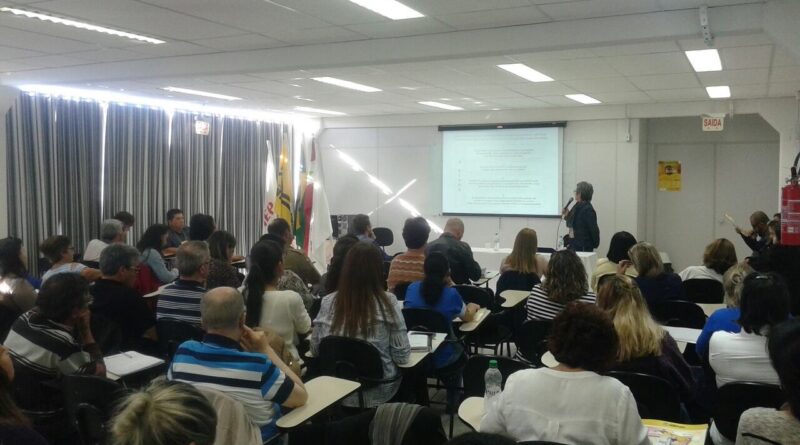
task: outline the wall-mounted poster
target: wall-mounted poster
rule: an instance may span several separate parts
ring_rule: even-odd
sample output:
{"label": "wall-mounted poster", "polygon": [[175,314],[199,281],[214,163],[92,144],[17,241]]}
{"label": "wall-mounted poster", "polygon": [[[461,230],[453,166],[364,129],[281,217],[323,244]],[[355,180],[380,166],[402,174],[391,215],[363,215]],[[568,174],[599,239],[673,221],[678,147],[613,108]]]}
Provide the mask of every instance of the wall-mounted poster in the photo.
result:
{"label": "wall-mounted poster", "polygon": [[678,161],[658,161],[658,187],[660,191],[681,191],[681,163]]}

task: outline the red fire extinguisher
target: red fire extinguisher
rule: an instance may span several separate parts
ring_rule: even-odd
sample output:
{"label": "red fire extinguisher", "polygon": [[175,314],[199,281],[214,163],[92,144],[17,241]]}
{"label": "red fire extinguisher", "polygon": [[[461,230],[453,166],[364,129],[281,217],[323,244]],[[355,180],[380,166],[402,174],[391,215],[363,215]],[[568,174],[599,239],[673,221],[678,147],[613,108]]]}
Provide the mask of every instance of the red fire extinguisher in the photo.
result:
{"label": "red fire extinguisher", "polygon": [[800,246],[800,185],[798,185],[797,169],[794,165],[791,169],[791,177],[788,184],[783,187],[781,191],[781,245]]}

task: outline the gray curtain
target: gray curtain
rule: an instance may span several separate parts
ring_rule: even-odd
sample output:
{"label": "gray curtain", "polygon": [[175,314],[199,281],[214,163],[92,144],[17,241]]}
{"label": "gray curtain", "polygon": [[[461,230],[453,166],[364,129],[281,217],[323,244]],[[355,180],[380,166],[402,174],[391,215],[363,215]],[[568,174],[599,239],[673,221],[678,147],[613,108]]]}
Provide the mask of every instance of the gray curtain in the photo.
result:
{"label": "gray curtain", "polygon": [[168,204],[162,191],[166,180],[167,162],[169,151],[169,116],[164,110],[111,103],[108,107],[106,121],[103,193],[103,219],[110,218],[119,211],[129,211],[135,216],[136,222],[128,237],[128,242],[135,245],[147,227],[155,223],[164,223]]}
{"label": "gray curtain", "polygon": [[81,252],[88,241],[98,235],[100,220],[100,189],[102,146],[102,107],[97,102],[73,100],[21,94],[6,116],[8,130],[7,137],[9,235],[21,238],[27,249],[31,271],[37,274],[38,243],[53,235],[64,234],[70,238],[77,251]]}

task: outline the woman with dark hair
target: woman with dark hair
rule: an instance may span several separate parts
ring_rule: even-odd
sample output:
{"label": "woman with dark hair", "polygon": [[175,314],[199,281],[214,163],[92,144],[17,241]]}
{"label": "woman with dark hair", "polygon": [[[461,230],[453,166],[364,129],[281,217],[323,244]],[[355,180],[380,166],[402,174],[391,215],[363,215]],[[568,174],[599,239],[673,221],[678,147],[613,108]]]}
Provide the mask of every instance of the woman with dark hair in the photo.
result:
{"label": "woman with dark hair", "polygon": [[599,375],[614,364],[618,351],[618,336],[608,315],[593,304],[571,303],[554,320],[552,330],[548,340],[548,349],[559,363],[556,367],[518,371],[509,377],[501,394],[496,397],[493,408],[486,412],[480,424],[480,432],[504,434],[517,441],[546,441],[562,443],[582,443],[600,445],[625,445],[648,444],[647,428],[642,425],[635,400],[627,387],[615,378]]}
{"label": "woman with dark hair", "polygon": [[589,291],[585,268],[576,253],[570,250],[562,250],[552,254],[549,264],[548,276],[545,282],[535,285],[526,303],[527,319],[548,320],[554,319],[569,302],[578,301],[594,304],[596,299],[595,293]]}
{"label": "woman with dark hair", "polygon": [[42,275],[42,285],[51,277],[57,274],[66,273],[75,273],[90,281],[94,281],[100,278],[102,275],[98,269],[90,268],[80,263],[75,261],[75,249],[72,245],[71,240],[67,237],[62,235],[58,235],[49,238],[40,244],[40,250],[51,263],[51,267]]}
{"label": "woman with dark hair", "polygon": [[[315,320],[311,344],[311,353],[318,354],[320,341],[327,336],[334,335],[357,338],[368,341],[376,347],[380,353],[383,363],[383,379],[392,379],[400,373],[397,364],[406,364],[410,355],[410,347],[403,317],[394,294],[384,292],[383,264],[380,250],[372,244],[359,242],[350,249],[345,258],[337,291],[323,298],[320,310]],[[398,379],[363,391],[365,407],[373,407],[389,400],[396,394],[401,381]],[[352,395],[345,399],[343,404],[347,406],[358,406],[358,396]]]}
{"label": "woman with dark hair", "polygon": [[680,272],[679,276],[684,281],[691,279],[709,279],[723,282],[723,276],[727,270],[738,262],[735,247],[730,241],[724,238],[720,238],[707,245],[704,252],[702,266],[690,266]]}
{"label": "woman with dark hair", "polygon": [[[607,258],[599,259],[591,277],[591,287],[596,293],[599,289],[600,282],[605,277],[617,274],[619,262],[631,260],[628,254],[629,249],[637,243],[635,237],[630,233],[626,231],[621,231],[614,234],[610,242],[609,249],[607,253]],[[638,275],[635,267],[629,267],[625,271],[626,276],[635,277]]]}
{"label": "woman with dark hair", "polygon": [[311,328],[311,321],[299,294],[291,290],[278,290],[278,283],[283,273],[283,251],[280,245],[272,241],[260,241],[250,250],[250,271],[245,281],[243,291],[246,301],[246,321],[248,326],[255,327],[270,328],[284,339],[285,348],[291,353],[296,362],[300,358],[296,346],[299,342],[298,334],[307,334]]}
{"label": "woman with dark hair", "polygon": [[231,266],[231,262],[236,244],[236,240],[234,236],[228,232],[219,230],[211,234],[207,241],[208,242],[211,258],[211,262],[209,266],[209,274],[207,278],[206,288],[209,290],[218,287],[224,286],[237,288],[242,284],[240,276],[235,267]]}
{"label": "woman with dark hair", "polygon": [[0,443],[7,444],[47,445],[47,441],[40,435],[31,428],[31,423],[17,406],[12,395],[12,382],[14,378],[14,367],[8,351],[5,347],[0,346]]}
{"label": "woman with dark hair", "polygon": [[333,249],[333,254],[326,273],[321,277],[320,284],[320,295],[324,296],[336,291],[338,287],[339,281],[345,258],[350,249],[360,240],[354,235],[349,235],[340,236],[336,242]]}
{"label": "woman with dark hair", "polygon": [[140,251],[140,262],[148,266],[158,280],[163,284],[169,283],[175,280],[178,276],[178,272],[175,268],[171,271],[166,268],[165,262],[161,252],[166,245],[169,229],[167,225],[161,224],[153,224],[147,228],[138,242],[135,247]]}
{"label": "woman with dark hair", "polygon": [[794,443],[800,436],[800,320],[794,319],[782,323],[774,327],[768,335],[768,347],[770,360],[779,377],[781,387],[785,395],[787,403],[779,410],[768,408],[751,408],[743,413],[739,422],[736,443],[741,445],[784,444]]}
{"label": "woman with dark hair", "polygon": [[581,181],[576,186],[574,197],[576,204],[568,212],[565,206],[562,212],[562,216],[566,221],[571,233],[571,239],[567,247],[578,252],[591,252],[599,246],[600,235],[597,223],[597,215],[591,203],[593,196],[593,187],[589,182]]}
{"label": "woman with dark hair", "polygon": [[206,241],[216,229],[214,218],[210,215],[206,214],[195,214],[190,218],[189,237],[190,240],[201,241]]}
{"label": "woman with dark hair", "polygon": [[[474,318],[479,306],[473,303],[465,304],[456,289],[450,286],[450,273],[448,261],[443,254],[435,252],[427,256],[424,263],[425,277],[423,281],[416,281],[409,285],[404,303],[404,308],[421,308],[437,310],[448,321],[460,316],[464,321],[470,321]],[[452,363],[460,357],[462,353],[449,344],[444,344],[433,354],[433,361],[435,368],[440,369]]]}
{"label": "woman with dark hair", "polygon": [[27,270],[27,254],[23,246],[22,239],[10,237],[0,240],[0,293],[1,299],[0,304],[11,310],[14,314],[18,315],[34,307],[37,295],[32,285],[26,280]]}

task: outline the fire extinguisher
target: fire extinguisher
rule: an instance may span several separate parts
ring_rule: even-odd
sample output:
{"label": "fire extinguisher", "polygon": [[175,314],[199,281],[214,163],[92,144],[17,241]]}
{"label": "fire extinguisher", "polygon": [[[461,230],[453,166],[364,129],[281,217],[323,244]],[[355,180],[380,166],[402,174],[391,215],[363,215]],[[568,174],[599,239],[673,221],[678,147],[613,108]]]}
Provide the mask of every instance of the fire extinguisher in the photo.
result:
{"label": "fire extinguisher", "polygon": [[786,185],[781,189],[781,245],[800,246],[800,185],[798,185],[797,166],[797,159],[800,158],[800,153],[795,160],[795,164],[791,169],[791,177]]}

